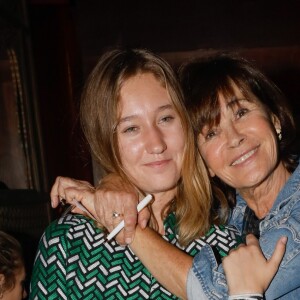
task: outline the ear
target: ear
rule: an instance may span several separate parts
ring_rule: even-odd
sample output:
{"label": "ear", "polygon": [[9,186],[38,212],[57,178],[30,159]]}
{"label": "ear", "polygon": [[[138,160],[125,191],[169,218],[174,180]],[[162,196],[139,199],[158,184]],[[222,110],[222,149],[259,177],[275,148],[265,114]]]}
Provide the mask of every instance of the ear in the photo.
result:
{"label": "ear", "polygon": [[4,274],[0,274],[0,286],[4,285],[5,281],[5,277]]}
{"label": "ear", "polygon": [[208,170],[211,177],[214,177],[216,175],[212,170],[212,169],[208,167]]}
{"label": "ear", "polygon": [[277,116],[273,114],[271,116],[271,120],[274,127],[277,133],[277,134],[281,133],[281,124]]}

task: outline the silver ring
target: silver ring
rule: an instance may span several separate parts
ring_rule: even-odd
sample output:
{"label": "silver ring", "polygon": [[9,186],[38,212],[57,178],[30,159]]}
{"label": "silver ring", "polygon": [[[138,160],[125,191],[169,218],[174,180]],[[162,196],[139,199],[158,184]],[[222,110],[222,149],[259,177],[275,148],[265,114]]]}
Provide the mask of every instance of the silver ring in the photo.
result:
{"label": "silver ring", "polygon": [[112,213],[112,218],[114,219],[122,216],[124,215],[115,211]]}

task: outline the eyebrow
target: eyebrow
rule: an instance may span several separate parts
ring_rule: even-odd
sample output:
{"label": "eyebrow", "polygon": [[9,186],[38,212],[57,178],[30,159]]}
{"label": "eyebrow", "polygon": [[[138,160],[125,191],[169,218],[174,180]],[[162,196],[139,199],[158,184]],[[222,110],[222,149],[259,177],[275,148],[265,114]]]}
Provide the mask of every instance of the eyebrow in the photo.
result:
{"label": "eyebrow", "polygon": [[247,99],[243,98],[237,98],[234,96],[226,105],[227,110],[229,108],[231,108],[231,110],[234,106],[239,105],[240,102],[243,101],[247,101]]}
{"label": "eyebrow", "polygon": [[[135,114],[132,115],[130,115],[120,119],[117,124],[116,127],[122,123],[129,121],[139,116]],[[156,113],[169,109],[170,109],[174,110],[174,106],[171,104],[166,104],[168,105],[163,105],[159,107],[155,110]]]}

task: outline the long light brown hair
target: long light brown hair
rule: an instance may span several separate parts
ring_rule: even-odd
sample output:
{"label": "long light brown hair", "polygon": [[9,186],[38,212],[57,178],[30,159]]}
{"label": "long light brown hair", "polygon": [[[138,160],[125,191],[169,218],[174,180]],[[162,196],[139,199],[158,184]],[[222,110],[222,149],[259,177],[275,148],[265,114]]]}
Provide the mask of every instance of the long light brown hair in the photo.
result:
{"label": "long light brown hair", "polygon": [[118,121],[118,106],[122,84],[129,78],[140,73],[150,73],[166,88],[176,111],[179,115],[186,139],[183,159],[182,176],[178,184],[178,191],[174,208],[178,225],[179,240],[183,245],[206,232],[212,219],[211,212],[211,193],[208,175],[202,160],[196,153],[197,149],[191,125],[182,98],[182,92],[175,74],[169,64],[158,56],[146,50],[139,49],[123,50],[117,49],[108,52],[103,55],[89,76],[83,92],[81,104],[81,119],[83,130],[95,158],[107,173],[117,173],[125,180],[130,181],[122,167],[115,128]]}

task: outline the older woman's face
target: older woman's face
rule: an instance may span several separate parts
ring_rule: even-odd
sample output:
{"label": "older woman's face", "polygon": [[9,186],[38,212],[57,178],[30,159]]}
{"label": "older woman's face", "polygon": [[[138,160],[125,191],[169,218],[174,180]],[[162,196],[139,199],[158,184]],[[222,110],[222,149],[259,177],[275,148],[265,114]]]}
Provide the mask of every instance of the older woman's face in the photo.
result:
{"label": "older woman's face", "polygon": [[176,186],[181,174],[182,161],[185,142],[184,134],[180,118],[175,110],[167,91],[157,80],[153,75],[149,73],[137,75],[128,79],[123,85],[120,92],[120,99],[119,106],[120,120],[117,127],[117,134],[120,152],[122,166],[135,184],[144,191],[148,193],[158,193],[170,190]]}
{"label": "older woman's face", "polygon": [[198,143],[200,151],[207,165],[212,176],[216,176],[229,185],[239,190],[251,188],[257,186],[270,176],[275,169],[278,161],[277,139],[274,127],[280,128],[279,123],[273,124],[262,106],[256,102],[248,102],[237,88],[235,88],[236,97],[229,101],[225,101],[224,97],[220,97],[221,113],[221,117],[220,124],[212,128],[204,127],[198,138]]}

